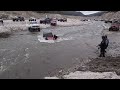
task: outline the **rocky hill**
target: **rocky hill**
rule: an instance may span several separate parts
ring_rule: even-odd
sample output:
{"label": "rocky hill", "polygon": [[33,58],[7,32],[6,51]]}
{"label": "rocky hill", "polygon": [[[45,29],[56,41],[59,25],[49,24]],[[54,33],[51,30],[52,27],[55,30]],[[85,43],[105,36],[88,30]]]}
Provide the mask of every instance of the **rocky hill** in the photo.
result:
{"label": "rocky hill", "polygon": [[86,16],[80,12],[72,11],[37,11],[40,13],[51,13],[58,14],[65,15],[78,16]]}
{"label": "rocky hill", "polygon": [[48,17],[56,17],[57,18],[66,17],[79,19],[82,18],[97,18],[98,19],[99,18],[107,20],[118,19],[120,18],[120,11],[105,11],[89,15],[84,15],[80,12],[70,11],[0,11],[0,17],[10,19],[11,17],[18,16],[22,16],[26,18],[34,17],[37,18],[45,18],[47,14]]}
{"label": "rocky hill", "polygon": [[22,16],[26,18],[34,17],[37,18],[45,18],[47,14],[48,17],[59,18],[65,17],[68,18],[72,18],[79,19],[85,16],[80,12],[70,11],[0,11],[0,17],[8,19],[10,19],[15,16]]}
{"label": "rocky hill", "polygon": [[0,11],[0,17],[9,19],[15,16],[22,16],[26,18],[34,17],[37,18],[45,18],[47,14],[49,17],[62,17],[60,14],[48,13],[43,12],[45,13],[39,13],[35,11]]}
{"label": "rocky hill", "polygon": [[93,16],[99,16],[104,15],[102,14],[109,12],[107,11],[101,11],[93,14],[85,15],[90,17]]}
{"label": "rocky hill", "polygon": [[120,19],[120,11],[109,11],[100,16],[101,18],[107,20]]}

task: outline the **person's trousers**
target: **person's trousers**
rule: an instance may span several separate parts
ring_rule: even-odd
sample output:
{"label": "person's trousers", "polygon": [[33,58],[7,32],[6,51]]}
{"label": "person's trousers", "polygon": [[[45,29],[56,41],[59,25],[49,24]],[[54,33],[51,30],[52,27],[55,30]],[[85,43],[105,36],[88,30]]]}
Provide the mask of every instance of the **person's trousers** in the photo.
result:
{"label": "person's trousers", "polygon": [[105,57],[105,49],[100,49],[100,57]]}

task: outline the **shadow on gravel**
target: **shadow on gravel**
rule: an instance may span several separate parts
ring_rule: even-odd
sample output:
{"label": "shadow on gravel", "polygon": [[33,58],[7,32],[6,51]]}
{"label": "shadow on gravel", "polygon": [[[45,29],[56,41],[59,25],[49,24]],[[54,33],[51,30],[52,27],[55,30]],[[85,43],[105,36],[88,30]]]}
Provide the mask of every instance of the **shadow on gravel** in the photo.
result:
{"label": "shadow on gravel", "polygon": [[120,75],[120,56],[118,57],[113,57],[99,58],[94,59],[87,63],[83,66],[78,68],[78,71],[86,71],[99,72],[116,72],[117,75]]}
{"label": "shadow on gravel", "polygon": [[4,32],[0,33],[0,38],[7,38],[12,34],[10,33],[9,33]]}

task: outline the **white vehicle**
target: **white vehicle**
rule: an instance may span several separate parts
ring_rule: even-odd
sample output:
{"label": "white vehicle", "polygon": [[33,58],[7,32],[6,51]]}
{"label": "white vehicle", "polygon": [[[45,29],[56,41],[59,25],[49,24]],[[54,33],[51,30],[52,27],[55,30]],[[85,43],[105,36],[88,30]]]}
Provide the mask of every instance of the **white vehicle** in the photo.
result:
{"label": "white vehicle", "polygon": [[33,17],[29,19],[29,24],[37,24],[36,18],[33,18]]}
{"label": "white vehicle", "polygon": [[30,21],[29,24],[37,24],[37,21]]}
{"label": "white vehicle", "polygon": [[28,28],[29,31],[32,32],[37,32],[35,31],[40,32],[41,29],[39,24],[30,24]]}

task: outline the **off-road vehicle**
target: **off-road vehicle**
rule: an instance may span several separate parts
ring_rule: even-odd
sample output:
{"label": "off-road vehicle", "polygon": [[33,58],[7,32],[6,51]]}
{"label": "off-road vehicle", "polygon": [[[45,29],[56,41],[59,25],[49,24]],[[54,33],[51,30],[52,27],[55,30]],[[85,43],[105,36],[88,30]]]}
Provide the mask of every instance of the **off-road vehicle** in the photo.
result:
{"label": "off-road vehicle", "polygon": [[15,17],[14,16],[13,21],[25,21],[24,17],[19,17],[21,16],[17,17]]}
{"label": "off-road vehicle", "polygon": [[31,24],[28,28],[29,31],[32,32],[40,32],[41,29],[40,28],[39,24]]}
{"label": "off-road vehicle", "polygon": [[110,26],[109,31],[119,31],[120,26],[120,22],[116,21],[115,21],[111,24],[111,28]]}
{"label": "off-road vehicle", "polygon": [[40,20],[40,24],[50,24],[52,19],[53,18],[47,18],[43,20]]}

